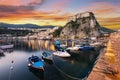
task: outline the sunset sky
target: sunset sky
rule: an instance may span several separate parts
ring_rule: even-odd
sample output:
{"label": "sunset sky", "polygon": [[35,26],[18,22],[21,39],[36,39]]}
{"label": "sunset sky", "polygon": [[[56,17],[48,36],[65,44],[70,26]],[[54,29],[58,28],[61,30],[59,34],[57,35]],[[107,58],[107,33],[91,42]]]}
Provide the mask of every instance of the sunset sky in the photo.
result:
{"label": "sunset sky", "polygon": [[24,24],[28,23],[40,25],[60,25],[62,26],[66,24],[68,16],[70,16],[75,15],[75,14],[84,12],[89,11],[94,13],[101,26],[107,27],[109,28],[113,28],[115,29],[120,28],[120,0],[0,0],[0,22],[15,24]]}

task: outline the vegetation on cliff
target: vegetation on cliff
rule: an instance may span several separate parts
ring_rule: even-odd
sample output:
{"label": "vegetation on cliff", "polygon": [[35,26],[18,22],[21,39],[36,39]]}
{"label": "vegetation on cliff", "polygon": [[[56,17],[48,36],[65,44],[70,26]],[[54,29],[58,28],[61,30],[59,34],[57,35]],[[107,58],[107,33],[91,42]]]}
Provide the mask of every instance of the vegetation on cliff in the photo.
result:
{"label": "vegetation on cliff", "polygon": [[64,27],[59,27],[59,28],[55,30],[52,34],[53,34],[53,37],[60,37],[60,34],[63,28]]}
{"label": "vegetation on cliff", "polygon": [[64,36],[72,37],[74,35],[76,37],[82,38],[83,37],[95,37],[100,36],[104,33],[103,32],[109,33],[109,29],[102,28],[99,24],[94,15],[92,12],[86,12],[84,13],[79,13],[71,17],[70,18],[67,23],[63,28],[61,31],[60,35],[61,37]]}

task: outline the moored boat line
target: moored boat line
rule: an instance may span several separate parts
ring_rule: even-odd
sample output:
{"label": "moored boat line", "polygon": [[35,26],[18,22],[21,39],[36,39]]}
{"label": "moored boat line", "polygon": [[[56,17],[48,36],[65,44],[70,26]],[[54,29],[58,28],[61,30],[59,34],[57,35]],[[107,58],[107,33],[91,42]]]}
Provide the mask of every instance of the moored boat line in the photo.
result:
{"label": "moored boat line", "polygon": [[3,49],[9,49],[14,47],[14,44],[2,44],[4,45],[0,45],[0,48]]}

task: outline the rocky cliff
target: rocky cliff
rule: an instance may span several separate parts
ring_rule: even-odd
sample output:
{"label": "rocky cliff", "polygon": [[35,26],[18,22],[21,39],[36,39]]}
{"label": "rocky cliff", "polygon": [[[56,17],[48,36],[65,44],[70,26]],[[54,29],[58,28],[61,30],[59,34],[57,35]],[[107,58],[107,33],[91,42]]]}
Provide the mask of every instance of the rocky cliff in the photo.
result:
{"label": "rocky cliff", "polygon": [[86,12],[84,13],[80,13],[70,17],[69,18],[67,23],[64,27],[60,34],[60,36],[66,36],[70,37],[74,35],[77,37],[81,38],[82,37],[100,36],[101,34],[101,28],[94,15],[92,12]]}

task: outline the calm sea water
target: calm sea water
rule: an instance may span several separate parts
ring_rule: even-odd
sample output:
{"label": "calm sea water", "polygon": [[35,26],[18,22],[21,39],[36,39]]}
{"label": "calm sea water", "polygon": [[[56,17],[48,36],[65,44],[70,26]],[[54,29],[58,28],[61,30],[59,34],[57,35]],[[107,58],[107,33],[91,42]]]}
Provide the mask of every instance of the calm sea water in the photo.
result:
{"label": "calm sea water", "polygon": [[[3,50],[5,51],[4,55],[1,55],[0,58],[0,80],[79,80],[87,76],[89,76],[88,75],[92,68],[97,56],[98,56],[99,53],[94,51],[89,51],[73,53],[73,54],[77,54],[70,58],[62,58],[55,56],[53,56],[53,64],[47,63],[49,62],[44,62],[45,68],[45,69],[44,73],[38,71],[32,70],[29,69],[27,65],[28,61],[27,62],[28,57],[29,57],[33,54],[38,56],[41,57],[41,53],[44,51],[47,51],[52,54],[52,50],[54,50],[54,46],[52,41],[36,40],[21,40],[17,41],[10,41],[14,44],[14,48],[12,49]],[[11,65],[13,68],[13,70],[10,69]],[[11,61],[14,61],[12,64]]]}

